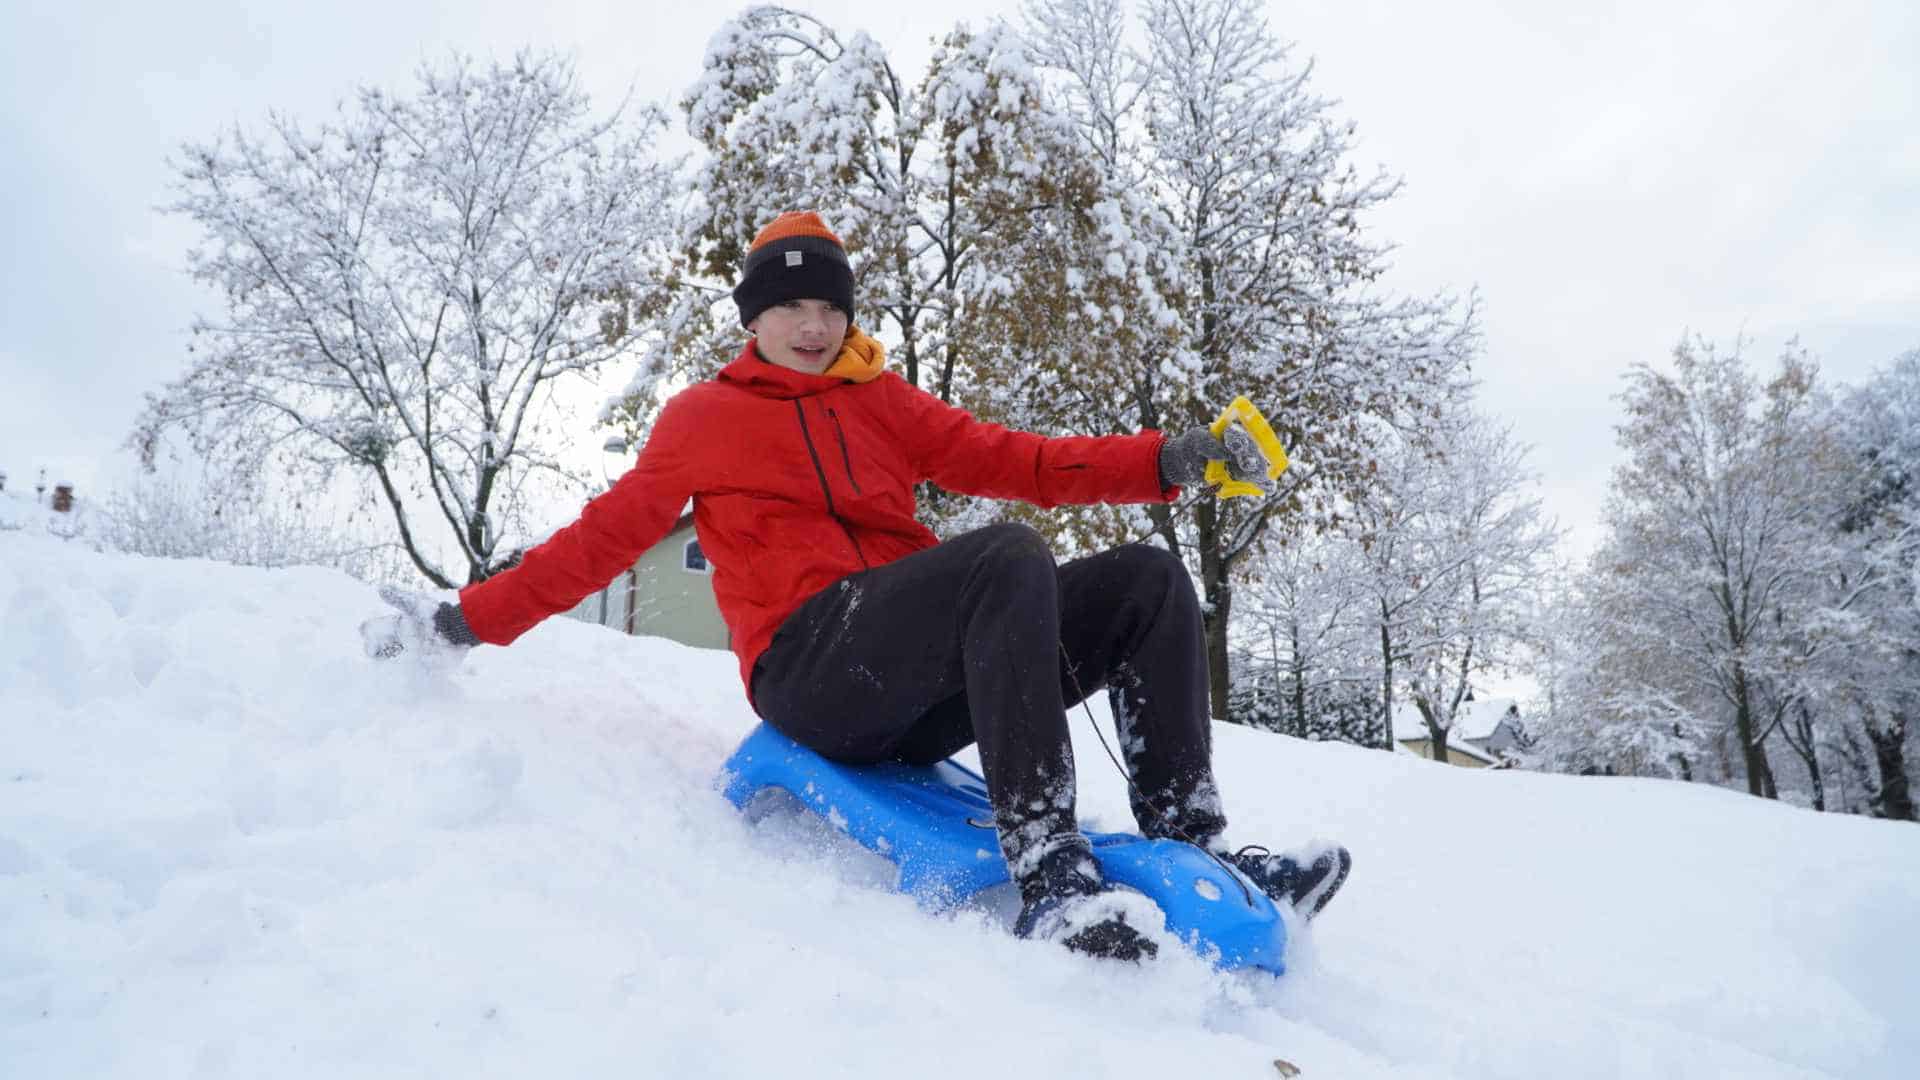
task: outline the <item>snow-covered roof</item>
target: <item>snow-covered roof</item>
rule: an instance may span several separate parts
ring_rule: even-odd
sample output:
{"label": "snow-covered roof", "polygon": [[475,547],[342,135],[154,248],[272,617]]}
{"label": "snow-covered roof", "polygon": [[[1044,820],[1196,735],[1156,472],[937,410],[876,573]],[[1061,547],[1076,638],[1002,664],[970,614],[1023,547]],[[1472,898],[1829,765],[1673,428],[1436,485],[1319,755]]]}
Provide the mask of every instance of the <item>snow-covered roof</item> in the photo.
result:
{"label": "snow-covered roof", "polygon": [[[1492,736],[1499,725],[1516,707],[1516,699],[1503,697],[1464,702],[1449,735],[1450,746],[1470,739],[1483,739]],[[1395,740],[1428,738],[1429,734],[1417,708],[1411,702],[1397,701],[1393,710]]]}

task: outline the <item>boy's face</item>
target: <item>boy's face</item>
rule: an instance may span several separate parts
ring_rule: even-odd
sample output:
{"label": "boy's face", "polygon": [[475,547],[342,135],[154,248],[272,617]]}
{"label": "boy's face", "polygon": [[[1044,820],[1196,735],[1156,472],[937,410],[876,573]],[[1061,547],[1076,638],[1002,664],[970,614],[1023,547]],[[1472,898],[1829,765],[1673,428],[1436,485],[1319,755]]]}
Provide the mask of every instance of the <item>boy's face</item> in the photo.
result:
{"label": "boy's face", "polygon": [[812,299],[783,301],[765,309],[747,328],[756,335],[761,356],[777,365],[810,374],[820,374],[836,360],[844,342],[849,324],[847,313],[829,301]]}

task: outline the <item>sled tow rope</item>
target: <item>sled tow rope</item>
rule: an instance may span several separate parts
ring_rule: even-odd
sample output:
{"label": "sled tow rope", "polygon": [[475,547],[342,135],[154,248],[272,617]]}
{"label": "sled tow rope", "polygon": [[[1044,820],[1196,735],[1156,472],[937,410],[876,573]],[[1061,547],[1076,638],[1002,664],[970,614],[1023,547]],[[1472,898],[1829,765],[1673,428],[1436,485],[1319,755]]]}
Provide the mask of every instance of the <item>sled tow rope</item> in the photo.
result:
{"label": "sled tow rope", "polygon": [[1104,751],[1132,793],[1159,816],[1162,823],[1184,841],[1201,850],[1222,867],[1241,889],[1249,908],[1254,904],[1252,893],[1242,876],[1218,854],[1195,839],[1177,824],[1172,815],[1155,803],[1135,783],[1131,775],[1108,743],[1086,701],[1087,696],[1080,686],[1063,642],[1059,646],[1064,668],[1080,700],[1080,705]]}

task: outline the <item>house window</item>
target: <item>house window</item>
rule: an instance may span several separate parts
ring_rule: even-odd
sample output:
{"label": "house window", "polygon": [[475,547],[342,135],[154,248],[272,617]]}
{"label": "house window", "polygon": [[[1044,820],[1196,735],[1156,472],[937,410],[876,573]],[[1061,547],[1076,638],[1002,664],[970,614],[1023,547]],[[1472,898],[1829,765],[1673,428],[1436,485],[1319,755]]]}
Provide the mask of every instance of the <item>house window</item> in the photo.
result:
{"label": "house window", "polygon": [[709,564],[696,538],[686,543],[683,553],[683,568],[688,571],[698,573],[706,573],[709,569]]}

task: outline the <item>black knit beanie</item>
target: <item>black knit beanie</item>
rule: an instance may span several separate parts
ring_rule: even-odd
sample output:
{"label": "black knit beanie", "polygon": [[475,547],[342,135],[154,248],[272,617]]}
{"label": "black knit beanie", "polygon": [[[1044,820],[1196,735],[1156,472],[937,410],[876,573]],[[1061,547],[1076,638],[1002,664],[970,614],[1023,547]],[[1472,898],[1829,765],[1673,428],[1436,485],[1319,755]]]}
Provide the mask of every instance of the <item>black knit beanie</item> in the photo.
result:
{"label": "black knit beanie", "polygon": [[790,299],[817,299],[833,302],[853,321],[853,279],[845,248],[816,212],[792,211],[781,214],[757,233],[742,267],[742,276],[732,293],[740,312],[741,325],[747,326],[767,308]]}

